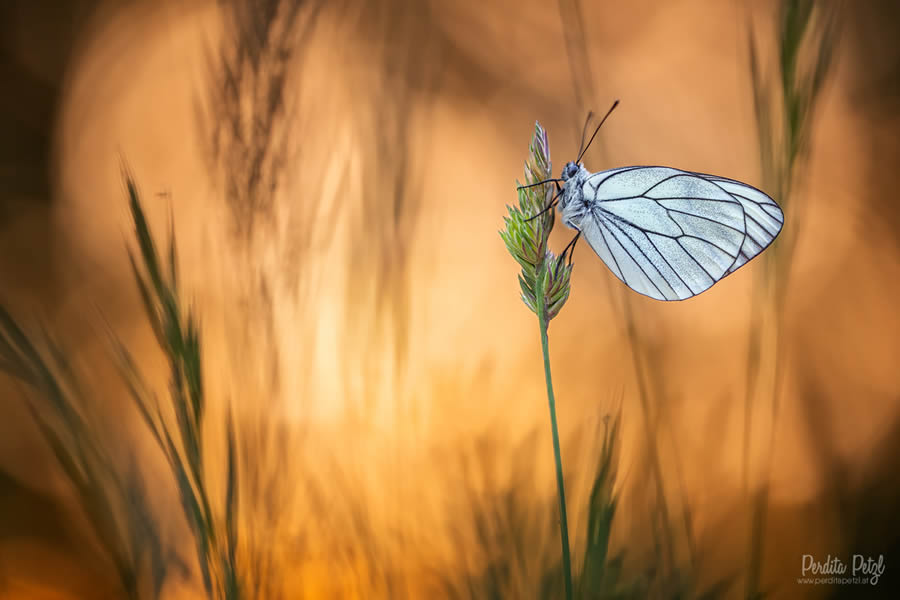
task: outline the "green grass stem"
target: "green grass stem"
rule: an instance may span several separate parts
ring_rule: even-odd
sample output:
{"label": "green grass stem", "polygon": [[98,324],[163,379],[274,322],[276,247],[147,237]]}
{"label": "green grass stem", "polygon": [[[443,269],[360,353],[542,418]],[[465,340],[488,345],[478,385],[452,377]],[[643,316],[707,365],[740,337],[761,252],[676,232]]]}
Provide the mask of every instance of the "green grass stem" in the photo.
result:
{"label": "green grass stem", "polygon": [[[553,387],[549,353],[548,324],[543,303],[539,302],[537,305],[545,376],[551,425],[555,464],[559,510],[562,553],[562,561],[566,600],[572,600],[573,596],[572,576],[564,480],[555,404],[555,397]],[[540,274],[542,284],[545,279],[545,274]]]}

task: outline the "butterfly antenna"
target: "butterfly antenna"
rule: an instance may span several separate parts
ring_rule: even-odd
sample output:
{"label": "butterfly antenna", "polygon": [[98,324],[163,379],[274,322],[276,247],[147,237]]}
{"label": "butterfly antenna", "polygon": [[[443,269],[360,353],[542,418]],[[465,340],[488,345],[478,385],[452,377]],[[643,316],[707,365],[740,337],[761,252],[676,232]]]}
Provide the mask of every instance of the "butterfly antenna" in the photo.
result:
{"label": "butterfly antenna", "polygon": [[594,132],[587,144],[580,152],[575,162],[577,164],[579,164],[584,154],[590,146],[603,124],[617,106],[619,104],[619,100],[616,100],[603,118],[598,125]]}
{"label": "butterfly antenna", "polygon": [[589,111],[586,118],[582,131],[579,149],[579,155],[581,154],[584,147],[585,140],[586,136],[586,132],[589,124],[593,116],[593,111]]}

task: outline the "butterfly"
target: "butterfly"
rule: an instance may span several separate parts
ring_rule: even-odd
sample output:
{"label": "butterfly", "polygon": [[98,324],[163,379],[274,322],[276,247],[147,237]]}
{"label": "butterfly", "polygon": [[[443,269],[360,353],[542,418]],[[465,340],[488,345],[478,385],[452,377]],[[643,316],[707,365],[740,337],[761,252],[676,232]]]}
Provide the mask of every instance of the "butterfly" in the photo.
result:
{"label": "butterfly", "polygon": [[749,185],[729,178],[660,166],[630,166],[595,172],[585,169],[581,159],[605,120],[617,105],[617,100],[600,123],[586,147],[582,133],[582,146],[577,159],[566,163],[559,179],[550,179],[533,185],[555,182],[558,191],[544,211],[552,210],[555,202],[565,225],[578,232],[563,252],[570,259],[576,242],[582,236],[615,276],[636,292],[655,299],[667,301],[684,300],[702,293],[758,255],[770,245],[782,230],[785,215],[777,203],[765,193]]}

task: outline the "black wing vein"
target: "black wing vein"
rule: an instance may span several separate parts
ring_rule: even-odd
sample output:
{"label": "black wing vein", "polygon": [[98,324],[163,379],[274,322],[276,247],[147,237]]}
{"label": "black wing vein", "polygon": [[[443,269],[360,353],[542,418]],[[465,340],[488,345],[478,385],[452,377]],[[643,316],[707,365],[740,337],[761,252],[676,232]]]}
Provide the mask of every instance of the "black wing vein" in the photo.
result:
{"label": "black wing vein", "polygon": [[[611,220],[607,219],[597,219],[607,230],[622,250],[632,261],[643,274],[644,276],[657,291],[661,298],[665,298],[666,296],[654,281],[653,279],[635,258],[631,254],[617,238],[610,228],[608,223],[612,223],[614,225]],[[626,271],[621,270],[624,282],[640,293],[644,293],[636,289],[632,284],[627,281]],[[623,231],[623,235],[627,236]]]}
{"label": "black wing vein", "polygon": [[[613,225],[631,242],[644,258],[653,268],[659,275],[660,279],[670,288],[673,294],[677,295],[660,270],[646,254],[634,238],[617,223],[618,217],[610,215],[615,218],[606,219]],[[660,293],[661,296],[666,297],[655,281],[638,261],[634,260],[635,263],[648,279]],[[631,224],[631,226],[643,232],[644,231]],[[628,249],[623,248],[628,254]]]}

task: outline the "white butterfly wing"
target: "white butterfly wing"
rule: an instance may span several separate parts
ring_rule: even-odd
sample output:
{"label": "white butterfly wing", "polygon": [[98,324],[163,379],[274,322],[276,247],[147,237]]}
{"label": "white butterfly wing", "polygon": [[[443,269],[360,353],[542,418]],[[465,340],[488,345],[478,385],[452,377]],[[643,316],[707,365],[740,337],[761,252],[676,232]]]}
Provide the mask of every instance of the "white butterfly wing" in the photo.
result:
{"label": "white butterfly wing", "polygon": [[783,213],[774,201],[756,188],[731,179],[663,167],[627,167],[594,174],[584,182],[583,192],[591,207],[581,220],[580,229],[590,245],[619,279],[638,293],[660,300],[683,300],[701,293],[760,253],[778,236],[783,224]]}

